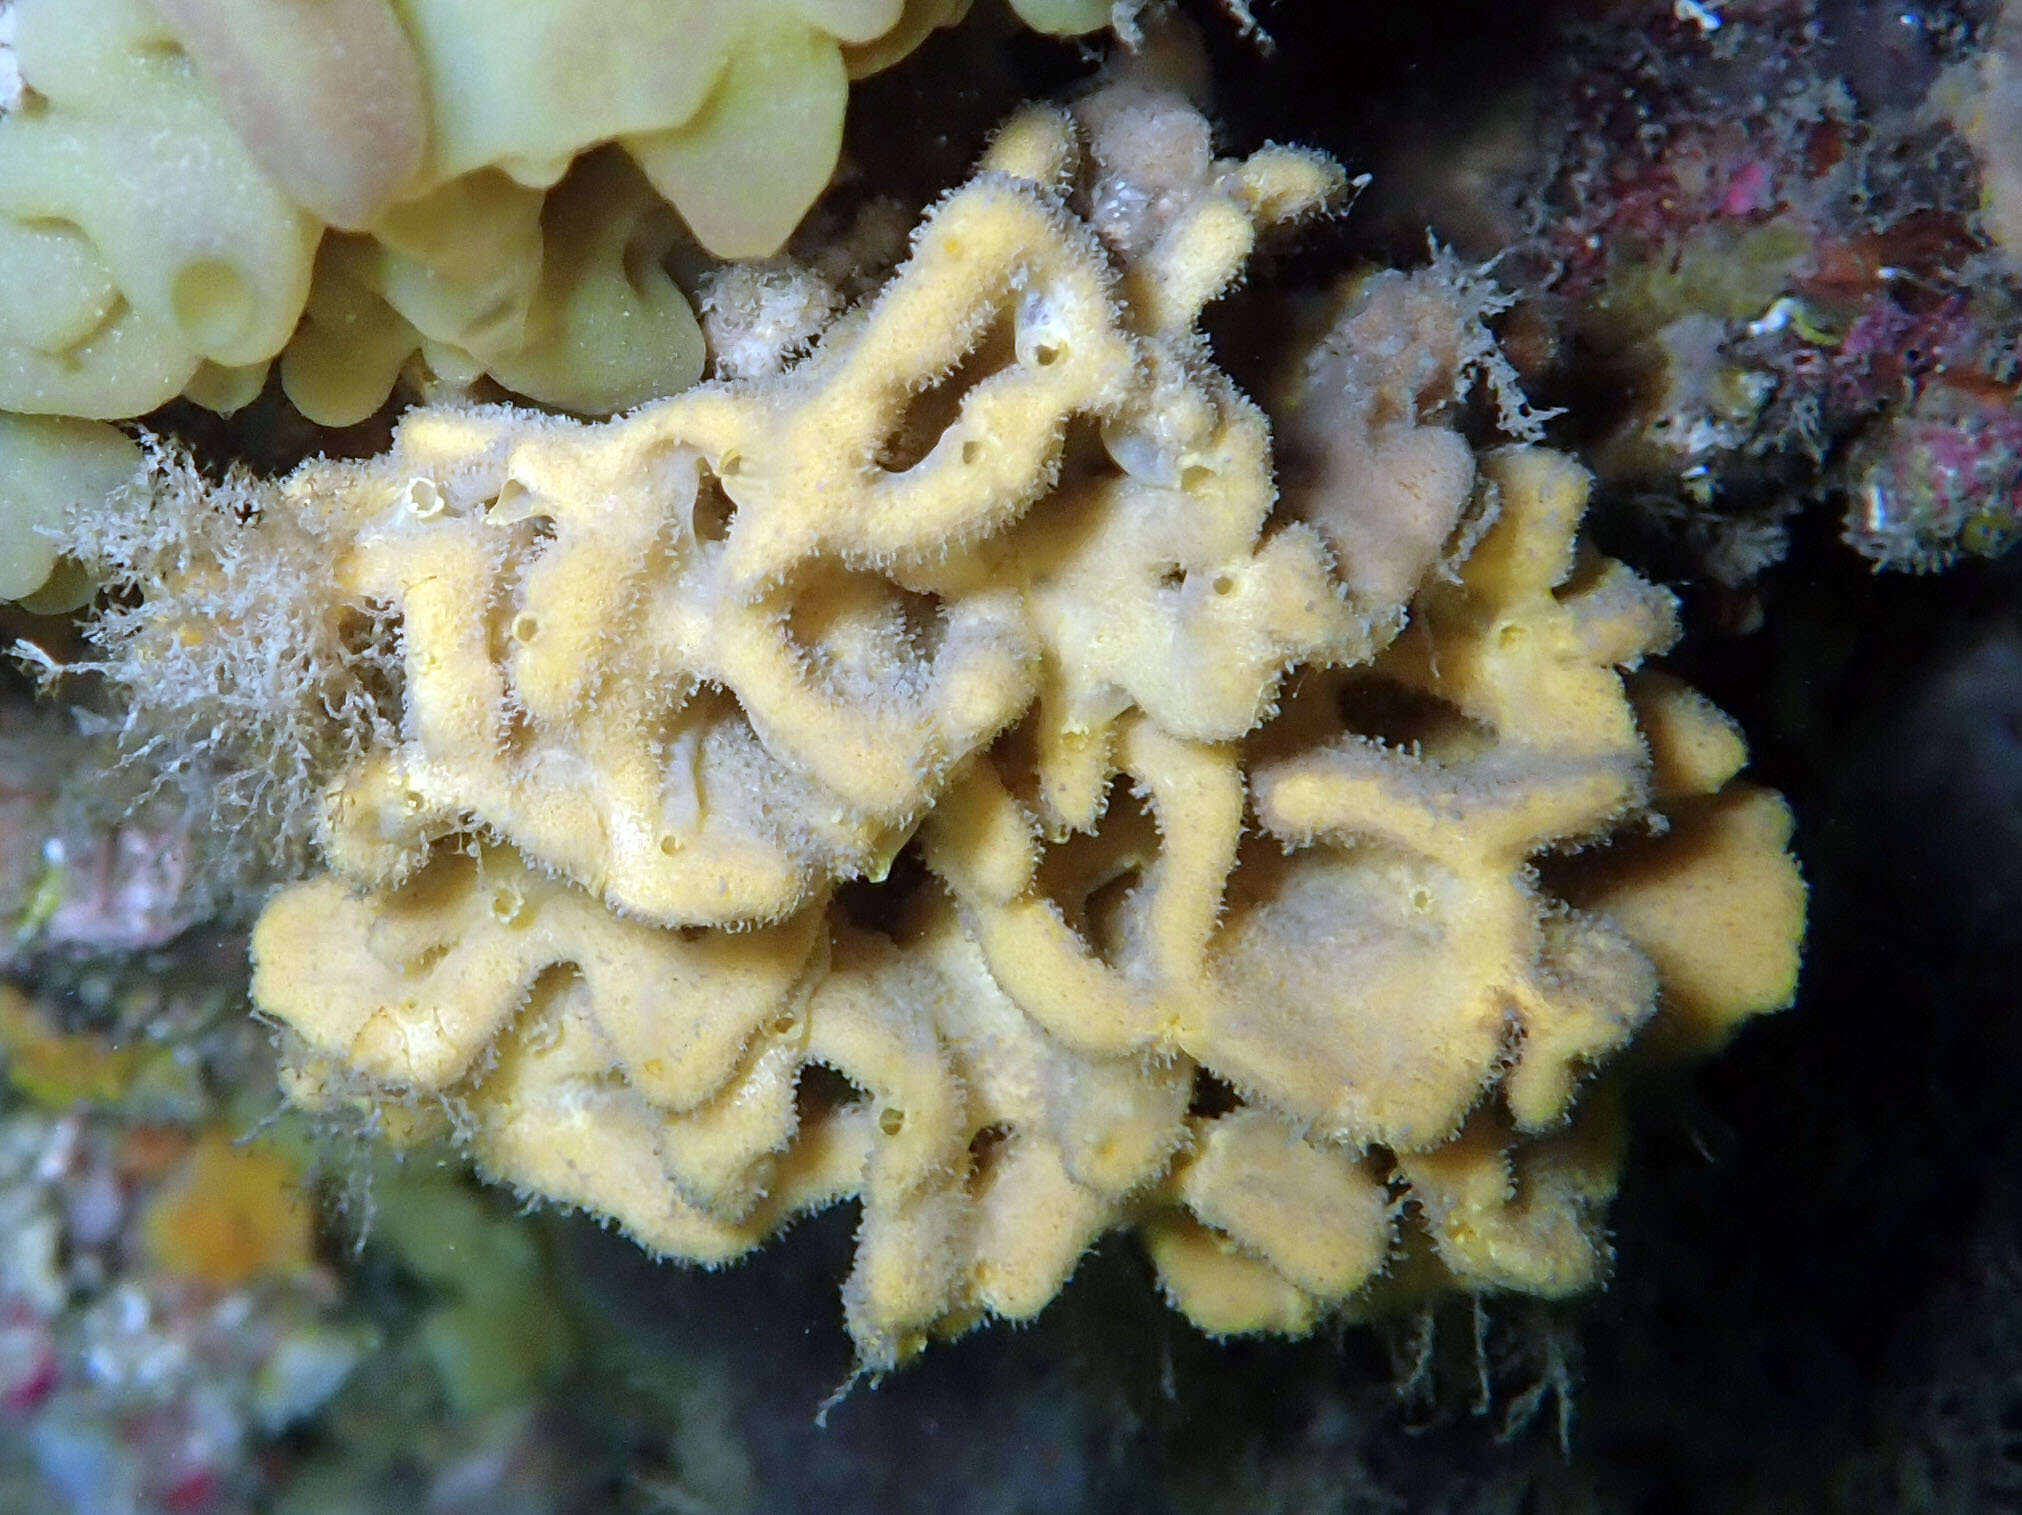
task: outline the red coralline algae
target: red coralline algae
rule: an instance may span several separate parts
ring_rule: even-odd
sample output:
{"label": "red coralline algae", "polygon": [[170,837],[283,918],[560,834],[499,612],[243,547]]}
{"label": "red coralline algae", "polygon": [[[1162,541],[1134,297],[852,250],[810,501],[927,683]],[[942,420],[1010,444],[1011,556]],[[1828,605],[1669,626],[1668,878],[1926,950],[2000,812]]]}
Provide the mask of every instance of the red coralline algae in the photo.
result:
{"label": "red coralline algae", "polygon": [[1984,395],[1945,385],[1928,391],[1908,410],[1886,420],[1862,436],[1837,473],[1849,500],[1845,531],[1848,544],[1880,563],[1935,568],[1962,551],[1993,557],[2022,537],[2022,415],[2010,394]]}
{"label": "red coralline algae", "polygon": [[[2014,394],[2022,297],[1981,226],[1980,183],[1970,144],[1952,122],[1985,17],[1963,4],[1942,12],[1844,16],[1832,25],[1801,7],[1735,9],[1699,22],[1666,9],[1642,26],[1615,26],[1570,49],[1564,103],[1545,138],[1564,143],[1526,203],[1531,231],[1502,266],[1562,338],[1527,376],[1547,397],[1612,388],[1624,402],[1590,437],[1590,457],[1613,492],[1690,527],[1708,574],[1738,584],[1781,552],[1781,521],[1801,504],[1828,497],[1848,500],[1847,541],[1885,567],[1925,569],[2002,550],[2016,533],[2008,429],[1992,417]],[[1941,431],[1974,459],[1926,488],[1907,484]]]}

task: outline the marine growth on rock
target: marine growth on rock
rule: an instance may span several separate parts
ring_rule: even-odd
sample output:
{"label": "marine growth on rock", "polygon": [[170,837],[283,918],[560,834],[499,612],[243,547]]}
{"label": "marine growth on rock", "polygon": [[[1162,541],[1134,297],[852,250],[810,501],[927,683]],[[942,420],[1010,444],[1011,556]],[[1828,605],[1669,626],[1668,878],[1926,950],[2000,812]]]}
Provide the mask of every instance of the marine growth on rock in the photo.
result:
{"label": "marine growth on rock", "polygon": [[1740,779],[1742,742],[1718,710],[1645,662],[1675,637],[1672,598],[1579,540],[1588,481],[1567,458],[1528,444],[1475,454],[1454,429],[1454,404],[1490,361],[1482,291],[1444,266],[1346,284],[1319,339],[1288,354],[1274,408],[1297,466],[1279,479],[1271,420],[1217,365],[1198,323],[1266,238],[1337,205],[1346,176],[1323,155],[1278,146],[1223,160],[1187,99],[1142,71],[1006,122],[971,179],[932,208],[884,289],[827,326],[806,358],[590,424],[503,405],[409,410],[384,455],[215,488],[163,453],[147,487],[80,527],[73,547],[125,592],[100,633],[136,735],[262,773],[272,787],[249,806],[313,842],[314,869],[268,902],[253,935],[256,1003],[286,1031],[289,1092],[310,1107],[366,1106],[400,1129],[445,1125],[498,1181],[608,1217],[657,1253],[727,1263],[812,1209],[852,1199],[862,1216],[844,1313],[866,1368],[894,1366],[935,1335],[1043,1309],[1105,1231],[1135,1230],[1173,1303],[1207,1331],[1294,1331],[1445,1290],[1570,1294],[1604,1277],[1624,1053],[1700,1051],[1791,995],[1804,906],[1782,801]]}

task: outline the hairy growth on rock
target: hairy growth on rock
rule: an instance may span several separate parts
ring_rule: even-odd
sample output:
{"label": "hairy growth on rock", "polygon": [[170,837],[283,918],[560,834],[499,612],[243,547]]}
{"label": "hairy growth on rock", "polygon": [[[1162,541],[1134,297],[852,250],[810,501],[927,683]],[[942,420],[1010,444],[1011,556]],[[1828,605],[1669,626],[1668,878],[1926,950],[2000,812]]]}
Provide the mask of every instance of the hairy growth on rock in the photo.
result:
{"label": "hairy growth on rock", "polygon": [[[1615,1181],[1612,1063],[1633,1040],[1692,1051],[1789,996],[1803,906],[1780,799],[1735,780],[1743,750],[1717,710],[1638,664],[1673,638],[1671,598],[1578,542],[1585,476],[1534,447],[1473,456],[1446,414],[1482,349],[1479,300],[1445,270],[1381,278],[1351,297],[1282,400],[1306,472],[1280,502],[1266,417],[1215,364],[1196,323],[1268,231],[1324,209],[1344,184],[1336,164],[1283,147],[1222,161],[1183,100],[1127,81],[1067,112],[1032,108],[1004,127],[975,178],[932,210],[892,283],[786,372],[710,385],[597,427],[501,408],[412,412],[387,457],[158,502],[198,524],[99,544],[145,567],[140,606],[107,624],[129,683],[159,654],[229,733],[314,780],[324,871],[275,897],[255,930],[256,999],[289,1030],[294,1097],[447,1120],[497,1178],[613,1218],[653,1249],[710,1264],[737,1257],[807,1209],[854,1197],[863,1216],[845,1314],[866,1366],[896,1364],[934,1334],[1041,1309],[1104,1230],[1138,1230],[1174,1303],[1209,1331],[1294,1330],[1435,1289],[1577,1291],[1606,1268],[1600,1209]],[[275,636],[298,661],[270,675],[256,652]]]}

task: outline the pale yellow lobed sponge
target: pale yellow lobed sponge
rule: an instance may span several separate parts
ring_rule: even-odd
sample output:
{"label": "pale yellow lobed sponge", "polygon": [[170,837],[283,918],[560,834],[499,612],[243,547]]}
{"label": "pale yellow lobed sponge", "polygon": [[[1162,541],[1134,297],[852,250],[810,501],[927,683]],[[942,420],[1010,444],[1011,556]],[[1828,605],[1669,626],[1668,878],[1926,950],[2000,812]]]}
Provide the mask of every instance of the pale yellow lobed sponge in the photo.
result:
{"label": "pale yellow lobed sponge", "polygon": [[607,152],[588,157],[558,186],[545,194],[487,170],[457,179],[384,212],[368,234],[330,234],[323,240],[303,318],[279,359],[282,385],[297,408],[322,425],[346,425],[372,414],[417,357],[439,388],[461,389],[486,376],[526,397],[574,412],[606,414],[687,387],[700,376],[703,361],[701,333],[686,298],[660,264],[679,236],[678,220],[622,155]]}
{"label": "pale yellow lobed sponge", "polygon": [[[1137,86],[1010,122],[973,180],[933,209],[890,285],[787,372],[699,389],[594,427],[498,408],[415,411],[383,459],[308,465],[272,491],[246,552],[278,521],[315,521],[332,605],[379,615],[400,656],[379,678],[384,732],[327,776],[326,874],[280,892],[255,930],[256,1000],[287,1029],[296,1099],[362,1105],[399,1124],[437,1110],[498,1180],[614,1219],[655,1251],[712,1265],[736,1258],[809,1209],[854,1198],[862,1216],[843,1315],[867,1369],[892,1367],[935,1336],[1043,1308],[1104,1231],[1138,1230],[1173,1303],[1209,1332],[1300,1331],[1452,1290],[1575,1293],[1606,1274],[1605,1210],[1620,1165],[1625,1052],[1697,1052],[1792,995],[1804,906],[1782,801],[1735,778],[1745,754],[1725,719],[1685,687],[1638,666],[1676,636],[1672,599],[1579,542],[1586,476],[1535,446],[1469,456],[1445,418],[1482,310],[1437,273],[1365,288],[1297,371],[1309,419],[1329,405],[1363,431],[1343,458],[1455,457],[1412,509],[1377,483],[1307,479],[1299,506],[1277,499],[1270,422],[1216,366],[1196,322],[1263,234],[1324,208],[1342,184],[1333,164],[1280,149],[1219,161],[1183,103]],[[1442,308],[1456,328],[1416,367],[1397,332],[1438,327]],[[1152,129],[1169,146],[1134,183],[1125,144]]]}
{"label": "pale yellow lobed sponge", "polygon": [[[291,398],[315,420],[339,425],[371,412],[414,357],[448,389],[486,374],[512,391],[575,413],[607,414],[689,386],[702,372],[703,341],[686,299],[661,266],[681,227],[719,258],[776,253],[835,170],[850,78],[894,63],[957,9],[888,0],[597,2],[557,0],[500,10],[471,0],[401,0],[395,8],[415,47],[427,120],[425,163],[378,212],[326,247],[307,329],[290,344],[281,372]],[[583,160],[601,143],[619,146]]]}
{"label": "pale yellow lobed sponge", "polygon": [[52,611],[72,608],[90,594],[59,562],[59,541],[73,511],[99,505],[116,491],[140,481],[143,457],[137,444],[105,423],[66,417],[17,416],[0,412],[0,601],[34,599],[31,608]]}
{"label": "pale yellow lobed sponge", "polygon": [[[278,355],[288,396],[318,424],[350,425],[381,406],[402,371],[449,391],[487,376],[520,395],[575,413],[608,414],[678,390],[700,377],[705,351],[692,311],[664,263],[682,228],[717,258],[774,254],[834,173],[851,79],[891,65],[968,8],[962,0],[326,0],[308,6],[250,0],[14,0],[12,62],[20,83],[0,105],[0,410],[113,419],[143,413],[178,395],[226,412],[250,402]],[[1103,23],[1050,8],[1033,23],[1051,31],[1087,31]]]}
{"label": "pale yellow lobed sponge", "polygon": [[319,226],[269,181],[194,78],[167,24],[143,0],[19,0],[13,7],[19,70],[29,94],[0,120],[0,409],[109,419],[153,408],[205,373],[265,362],[287,341],[306,295]]}

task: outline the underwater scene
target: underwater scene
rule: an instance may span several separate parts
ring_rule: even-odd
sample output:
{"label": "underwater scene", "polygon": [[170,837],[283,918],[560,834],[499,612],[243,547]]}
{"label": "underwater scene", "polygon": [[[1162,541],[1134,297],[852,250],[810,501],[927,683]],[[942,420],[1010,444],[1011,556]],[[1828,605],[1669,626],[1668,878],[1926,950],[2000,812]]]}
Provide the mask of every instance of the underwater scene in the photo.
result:
{"label": "underwater scene", "polygon": [[2022,552],[2022,9],[2000,0],[1432,0],[0,0],[0,1515],[2022,1515]]}

